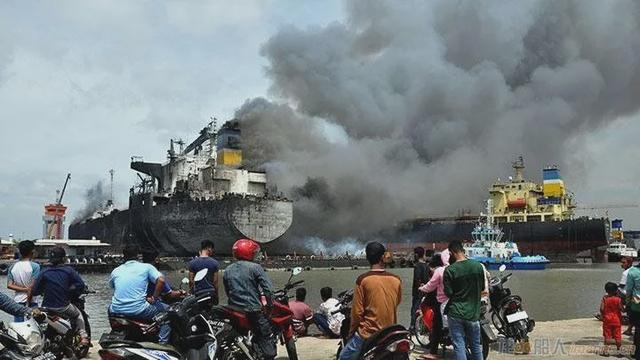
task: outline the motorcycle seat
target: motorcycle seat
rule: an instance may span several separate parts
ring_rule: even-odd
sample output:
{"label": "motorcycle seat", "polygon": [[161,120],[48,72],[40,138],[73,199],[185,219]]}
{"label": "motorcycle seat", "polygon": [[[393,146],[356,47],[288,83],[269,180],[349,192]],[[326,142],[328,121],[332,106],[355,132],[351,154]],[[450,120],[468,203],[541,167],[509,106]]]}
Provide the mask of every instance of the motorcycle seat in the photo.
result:
{"label": "motorcycle seat", "polygon": [[118,326],[126,326],[130,325],[142,327],[150,325],[154,320],[137,318],[130,316],[122,314],[109,314],[109,320],[110,324]]}
{"label": "motorcycle seat", "polygon": [[69,318],[67,315],[63,314],[60,312],[51,308],[42,307],[41,310],[49,315],[56,316],[64,319],[69,320]]}
{"label": "motorcycle seat", "polygon": [[176,348],[171,345],[165,345],[157,343],[151,342],[139,342],[138,344],[143,348],[149,350],[155,350],[167,352],[170,355],[179,358],[183,357],[182,356],[178,351]]}
{"label": "motorcycle seat", "polygon": [[223,308],[230,311],[239,313],[244,314],[246,313],[244,309],[240,307],[232,305],[225,305],[221,307]]}
{"label": "motorcycle seat", "polygon": [[405,327],[401,325],[392,325],[385,328],[376,333],[364,341],[362,348],[361,353],[364,353],[368,350],[381,343],[395,338],[399,339],[408,337],[409,333]]}

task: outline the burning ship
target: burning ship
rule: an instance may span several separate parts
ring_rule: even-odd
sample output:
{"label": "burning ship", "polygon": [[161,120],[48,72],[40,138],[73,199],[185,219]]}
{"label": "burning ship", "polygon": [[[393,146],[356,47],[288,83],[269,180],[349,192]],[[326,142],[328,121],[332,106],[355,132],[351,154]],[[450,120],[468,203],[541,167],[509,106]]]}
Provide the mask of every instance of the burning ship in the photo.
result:
{"label": "burning ship", "polygon": [[217,254],[229,254],[234,241],[242,237],[250,238],[261,244],[268,244],[282,237],[293,223],[293,205],[291,201],[269,192],[267,178],[264,172],[250,171],[242,167],[241,133],[238,122],[233,120],[225,123],[217,132],[213,123],[202,129],[198,138],[185,147],[182,140],[171,140],[167,162],[163,164],[147,162],[138,157],[132,157],[130,167],[139,173],[140,183],[130,189],[129,208],[125,210],[112,209],[100,212],[83,221],[72,224],[69,228],[69,239],[89,239],[94,237],[112,244],[117,250],[132,240],[142,246],[158,250],[162,255],[179,256],[190,256],[197,252],[200,242],[205,239],[214,241]]}
{"label": "burning ship", "polygon": [[[609,223],[606,218],[592,218],[582,217],[574,218],[575,205],[573,195],[566,190],[558,168],[554,166],[543,169],[543,180],[542,184],[524,179],[524,160],[520,157],[513,164],[515,174],[506,182],[496,181],[489,189],[489,196],[492,205],[490,211],[494,222],[503,230],[505,239],[517,242],[521,254],[541,254],[554,261],[575,261],[577,255],[582,252],[595,251],[599,247],[608,245]],[[391,249],[397,250],[419,245],[428,248],[442,249],[451,241],[456,240],[468,242],[479,216],[469,215],[462,215],[454,217],[424,218],[411,220],[403,223],[396,230],[401,243],[389,244]]]}

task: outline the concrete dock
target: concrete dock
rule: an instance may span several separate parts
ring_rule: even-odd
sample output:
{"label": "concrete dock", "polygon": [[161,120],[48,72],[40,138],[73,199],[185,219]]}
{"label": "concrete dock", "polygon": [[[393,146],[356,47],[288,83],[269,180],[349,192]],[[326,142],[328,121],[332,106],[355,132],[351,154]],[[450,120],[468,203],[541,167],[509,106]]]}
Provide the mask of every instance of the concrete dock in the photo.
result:
{"label": "concrete dock", "polygon": [[[499,341],[492,346],[489,359],[510,359],[530,357],[544,357],[544,359],[579,359],[600,357],[599,353],[602,349],[602,337],[601,322],[594,319],[580,319],[544,322],[537,323],[536,327],[531,335],[531,351],[530,355],[513,354],[513,344],[503,341]],[[298,355],[301,360],[326,360],[335,358],[338,341],[333,339],[325,339],[314,337],[304,337],[298,339],[297,345]],[[629,355],[633,350],[631,338],[623,335],[623,353]],[[427,352],[417,345],[412,354],[412,359],[421,359]],[[279,347],[277,360],[287,359],[285,347]],[[442,359],[454,359],[453,349],[449,348]],[[97,352],[97,344],[91,351],[90,359],[99,359]],[[618,353],[614,350],[610,355],[614,356]]]}

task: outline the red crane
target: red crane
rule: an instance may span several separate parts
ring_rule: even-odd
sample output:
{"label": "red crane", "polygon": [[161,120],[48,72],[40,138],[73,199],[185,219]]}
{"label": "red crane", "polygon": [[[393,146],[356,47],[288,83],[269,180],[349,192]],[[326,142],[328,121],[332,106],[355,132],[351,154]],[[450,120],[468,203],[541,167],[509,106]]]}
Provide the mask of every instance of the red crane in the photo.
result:
{"label": "red crane", "polygon": [[64,220],[67,207],[61,204],[69,180],[72,174],[68,173],[62,190],[55,204],[51,204],[45,205],[45,213],[43,217],[44,225],[43,238],[50,239],[62,239],[64,235]]}

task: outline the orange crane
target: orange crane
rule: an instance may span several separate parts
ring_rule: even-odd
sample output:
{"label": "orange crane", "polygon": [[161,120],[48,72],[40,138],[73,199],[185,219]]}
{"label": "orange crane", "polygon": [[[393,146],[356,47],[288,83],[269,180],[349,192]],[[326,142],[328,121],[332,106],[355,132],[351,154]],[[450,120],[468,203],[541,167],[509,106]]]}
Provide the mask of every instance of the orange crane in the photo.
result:
{"label": "orange crane", "polygon": [[57,203],[45,205],[45,212],[43,218],[44,223],[43,238],[50,239],[62,239],[64,235],[64,225],[65,215],[67,207],[62,204],[63,197],[69,180],[72,174],[68,173],[63,187],[56,202]]}

